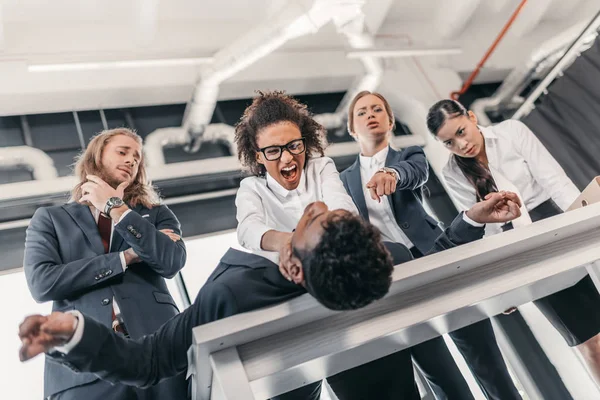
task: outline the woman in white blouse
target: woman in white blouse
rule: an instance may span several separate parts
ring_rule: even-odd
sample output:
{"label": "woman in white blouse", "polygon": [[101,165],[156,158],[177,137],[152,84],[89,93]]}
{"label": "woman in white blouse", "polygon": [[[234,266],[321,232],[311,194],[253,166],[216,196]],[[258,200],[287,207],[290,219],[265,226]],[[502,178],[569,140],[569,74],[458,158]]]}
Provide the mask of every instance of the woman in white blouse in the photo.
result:
{"label": "woman in white blouse", "polygon": [[[477,119],[472,111],[467,111],[459,102],[452,100],[441,100],[430,108],[427,118],[428,129],[453,153],[443,170],[443,175],[452,196],[462,210],[467,209],[493,191],[506,190],[518,193],[523,205],[521,217],[505,225],[487,224],[486,235],[497,233],[559,214],[564,211],[573,203],[580,193],[561,167],[527,126],[517,120],[508,120],[491,127],[477,126]],[[574,286],[534,302],[571,347],[575,347],[580,350],[596,380],[600,383],[600,296],[590,277],[586,276]]]}
{"label": "woman in white blouse", "polygon": [[[290,251],[290,242],[293,231],[308,204],[322,200],[331,210],[342,209],[357,213],[356,207],[344,188],[333,160],[323,156],[326,145],[326,130],[312,118],[306,106],[291,97],[279,92],[268,92],[260,94],[246,110],[236,129],[235,139],[242,164],[253,176],[243,179],[236,197],[237,217],[238,224],[237,233],[239,243],[245,248],[270,260],[279,265],[281,260],[290,259],[279,255]],[[285,265],[281,265],[281,272],[288,278]]]}

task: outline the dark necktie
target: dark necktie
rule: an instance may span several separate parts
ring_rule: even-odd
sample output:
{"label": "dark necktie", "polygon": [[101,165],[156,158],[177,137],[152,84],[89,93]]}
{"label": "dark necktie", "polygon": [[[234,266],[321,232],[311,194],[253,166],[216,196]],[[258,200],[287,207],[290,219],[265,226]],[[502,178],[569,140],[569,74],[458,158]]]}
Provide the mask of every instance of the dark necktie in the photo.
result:
{"label": "dark necktie", "polygon": [[101,213],[100,212],[98,219],[98,227],[104,248],[105,253],[108,253],[110,248],[111,233],[112,227],[111,228],[112,219],[108,218]]}
{"label": "dark necktie", "polygon": [[[112,227],[112,220],[100,213],[98,219],[98,228],[102,241],[104,247],[105,253],[109,253],[110,246]],[[114,306],[112,308],[112,313],[113,329],[117,332],[123,333],[124,335],[128,336],[123,324],[121,322],[115,313]]]}

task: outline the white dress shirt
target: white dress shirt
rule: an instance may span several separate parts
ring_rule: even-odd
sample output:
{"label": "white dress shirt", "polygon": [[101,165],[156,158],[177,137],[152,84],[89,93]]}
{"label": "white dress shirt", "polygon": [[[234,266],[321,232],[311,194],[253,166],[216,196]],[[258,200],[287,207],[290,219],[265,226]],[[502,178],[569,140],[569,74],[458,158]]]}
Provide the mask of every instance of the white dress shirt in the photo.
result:
{"label": "white dress shirt", "polygon": [[57,351],[64,354],[67,354],[74,348],[79,344],[82,338],[84,330],[84,318],[80,311],[76,310],[70,310],[66,312],[72,314],[76,316],[76,321],[75,319],[74,326],[75,330],[73,335],[69,341],[61,346],[57,346],[50,350],[49,352]]}
{"label": "white dress shirt", "polygon": [[385,162],[390,148],[386,147],[371,157],[367,157],[362,155],[359,156],[360,164],[360,169],[362,185],[370,222],[380,230],[384,241],[394,242],[403,244],[410,249],[415,246],[398,225],[395,219],[389,199],[385,196],[381,198],[381,202],[372,199],[370,192],[366,185],[377,171],[385,166]]}
{"label": "white dress shirt", "polygon": [[[581,193],[567,176],[562,168],[528,127],[520,121],[514,120],[507,120],[499,124],[489,127],[480,127],[485,143],[485,147],[491,174],[494,179],[499,190],[514,191],[519,195],[524,206],[522,212],[533,209],[550,198],[562,209],[566,210]],[[450,191],[449,193],[461,210],[466,210],[477,202],[475,189],[459,168],[452,155],[443,170],[443,177]],[[497,233],[501,232],[501,224],[488,224],[486,228],[486,235]],[[527,215],[524,220],[516,221],[517,225],[531,221]]]}
{"label": "white dress shirt", "polygon": [[[127,209],[121,216],[119,220],[115,223],[111,223],[111,233],[109,243],[109,252],[112,245],[112,241],[114,230],[115,225],[121,220],[130,212],[133,210]],[[124,272],[128,267],[125,259],[124,252],[120,252],[119,257],[121,261],[121,265]],[[100,211],[95,208],[90,208],[91,213],[94,217],[96,224],[98,224],[99,214],[100,216]],[[120,309],[115,299],[113,297],[113,308],[115,315],[120,315]]]}
{"label": "white dress shirt", "polygon": [[239,243],[245,248],[256,254],[269,259],[275,263],[279,264],[279,253],[261,250],[261,240],[263,235],[270,230],[286,232],[293,232],[307,205],[316,201],[323,201],[330,210],[343,209],[355,213],[359,213],[351,198],[347,193],[332,159],[325,157],[309,158],[301,175],[297,189],[289,191],[283,187],[267,173],[265,177],[249,177],[242,180],[236,197],[237,217],[238,224],[237,233]]}

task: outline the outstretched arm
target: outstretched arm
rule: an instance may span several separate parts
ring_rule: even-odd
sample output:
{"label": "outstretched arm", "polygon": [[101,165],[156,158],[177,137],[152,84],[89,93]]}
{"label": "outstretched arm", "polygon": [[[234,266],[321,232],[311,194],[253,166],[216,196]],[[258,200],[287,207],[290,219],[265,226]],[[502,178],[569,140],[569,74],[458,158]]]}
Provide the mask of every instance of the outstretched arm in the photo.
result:
{"label": "outstretched arm", "polygon": [[[105,381],[140,387],[150,387],[164,379],[177,375],[187,369],[187,351],[192,342],[192,328],[196,326],[232,315],[237,313],[237,307],[229,289],[221,284],[209,284],[202,289],[193,305],[167,322],[155,333],[135,340],[127,339],[91,318],[82,315],[78,321],[75,314],[55,312],[48,316],[35,315],[27,317],[20,326],[19,333],[22,343],[20,357],[23,362],[47,351],[58,362],[77,372],[93,372]],[[72,348],[66,353],[55,350],[66,346]],[[81,331],[78,344],[71,341],[78,337],[77,329]]]}
{"label": "outstretched arm", "polygon": [[511,192],[500,192],[496,193],[490,193],[485,200],[475,204],[468,210],[459,214],[452,223],[436,240],[433,247],[426,254],[432,254],[459,245],[471,242],[482,238],[484,234],[485,223],[495,223],[508,222],[518,218],[521,214],[520,210],[521,202],[517,195]]}

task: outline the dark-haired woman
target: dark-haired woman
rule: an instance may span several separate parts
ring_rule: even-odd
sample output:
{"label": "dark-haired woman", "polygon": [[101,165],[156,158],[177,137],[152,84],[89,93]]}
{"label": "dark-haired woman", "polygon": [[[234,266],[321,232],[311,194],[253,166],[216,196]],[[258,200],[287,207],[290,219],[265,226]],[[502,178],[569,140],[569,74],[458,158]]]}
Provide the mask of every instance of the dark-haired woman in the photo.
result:
{"label": "dark-haired woman", "polygon": [[[462,209],[467,209],[490,193],[500,190],[509,190],[518,194],[523,204],[521,217],[505,225],[491,224],[486,227],[486,235],[497,233],[562,213],[573,203],[580,193],[561,167],[528,127],[520,121],[508,120],[491,127],[478,126],[476,116],[455,100],[443,100],[431,106],[427,119],[428,129],[453,153],[443,171],[444,178],[453,197]],[[587,276],[573,286],[534,302],[570,346],[580,350],[596,381],[600,383],[600,296],[590,277]]]}
{"label": "dark-haired woman", "polygon": [[[391,148],[389,142],[395,123],[395,119],[389,103],[381,94],[364,91],[357,94],[350,104],[348,112],[348,131],[359,143],[361,152],[355,163],[341,174],[342,180],[362,216],[381,230],[384,240],[403,244],[408,247],[415,258],[420,258],[429,251],[442,231],[438,222],[427,213],[421,201],[421,189],[428,178],[428,163],[421,147],[410,147],[399,152]],[[486,319],[467,327],[454,331],[450,335],[467,362],[481,389],[488,399],[508,400],[521,398],[511,379],[497,344],[490,321]],[[438,399],[473,399],[472,394],[448,350],[442,337],[438,337],[411,348],[413,359],[425,376]],[[471,223],[463,213],[463,218],[467,223]]]}

